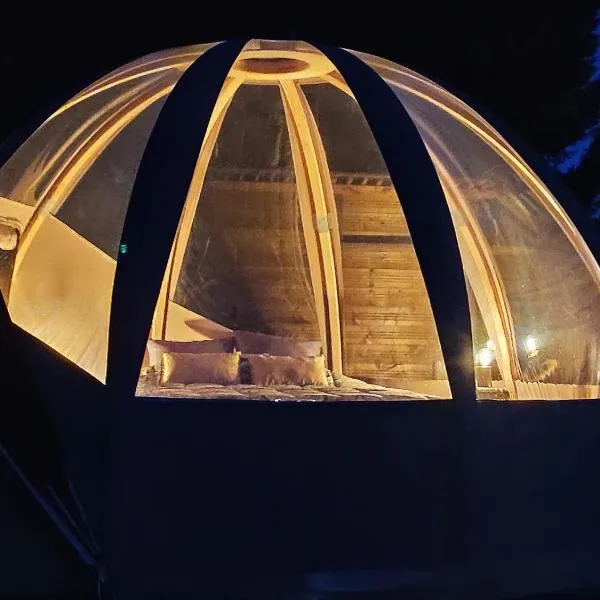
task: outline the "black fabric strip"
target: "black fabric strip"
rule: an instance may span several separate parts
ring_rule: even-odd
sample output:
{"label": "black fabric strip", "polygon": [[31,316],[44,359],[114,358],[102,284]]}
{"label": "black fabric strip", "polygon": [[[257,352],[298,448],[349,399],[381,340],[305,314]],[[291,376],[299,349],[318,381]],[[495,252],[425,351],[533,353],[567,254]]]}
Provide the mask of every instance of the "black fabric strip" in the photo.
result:
{"label": "black fabric strip", "polygon": [[460,403],[473,403],[475,399],[475,386],[471,326],[466,283],[457,241],[448,206],[433,164],[415,125],[397,97],[380,76],[362,61],[345,50],[316,44],[323,53],[334,63],[349,86],[362,109],[385,161],[402,206],[422,272],[435,318],[453,398]]}
{"label": "black fabric strip", "polygon": [[184,73],[166,100],[151,134],[139,167],[125,221],[121,242],[128,252],[119,254],[114,284],[110,321],[107,374],[107,384],[111,391],[133,395],[139,375],[145,347],[165,270],[196,163],[214,106],[230,67],[244,46],[245,41],[230,41],[215,46],[198,58]]}

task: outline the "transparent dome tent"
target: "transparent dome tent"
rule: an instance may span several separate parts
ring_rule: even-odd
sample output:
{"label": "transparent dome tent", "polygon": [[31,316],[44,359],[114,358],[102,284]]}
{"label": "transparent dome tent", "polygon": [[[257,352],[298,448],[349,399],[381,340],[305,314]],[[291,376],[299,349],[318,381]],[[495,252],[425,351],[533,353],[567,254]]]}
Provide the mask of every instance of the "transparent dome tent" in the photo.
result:
{"label": "transparent dome tent", "polygon": [[[289,338],[291,354],[323,355],[328,380],[320,372],[297,374],[288,383],[336,381],[344,389],[362,388],[387,395],[450,397],[450,390],[434,316],[399,194],[354,94],[330,60],[306,43],[249,42],[232,67],[218,96],[190,184],[149,332],[150,340],[187,343],[230,336],[242,350],[272,350]],[[593,256],[560,204],[506,141],[485,121],[457,98],[415,72],[368,55],[356,54],[384,78],[410,116],[426,146],[450,210],[468,290],[479,398],[558,399],[598,396],[599,268]],[[129,249],[120,239],[139,163],[164,102],[182,74],[210,45],[154,54],[123,67],[90,86],[55,112],[17,151],[0,171],[0,216],[5,234],[3,293],[13,322],[101,381],[105,381],[112,293],[118,256]],[[165,394],[164,381],[196,383],[189,361],[172,356],[210,350],[211,346],[161,344],[171,367],[166,375],[155,348],[146,358],[139,394]],[[281,374],[267,372],[283,365],[260,363],[260,382],[287,382]],[[273,336],[261,340],[250,332]]]}
{"label": "transparent dome tent", "polygon": [[[577,431],[563,464],[584,469],[595,434],[580,407],[594,412],[599,393],[600,270],[593,238],[573,201],[552,183],[552,191],[495,126],[442,86],[404,67],[367,54],[290,41],[254,40],[193,46],[151,54],[112,72],[64,103],[21,143],[0,169],[0,286],[15,337],[41,397],[52,406],[92,514],[108,520],[107,561],[123,583],[171,592],[171,585],[187,586],[198,563],[214,571],[234,564],[251,570],[258,555],[271,559],[274,570],[312,572],[378,566],[444,570],[456,557],[457,547],[497,568],[509,536],[524,540],[514,561],[535,561],[555,551],[537,533],[556,526],[556,512],[566,501],[542,464],[558,453],[565,426]],[[466,470],[462,435],[477,449],[466,478],[496,507],[494,517],[480,504],[462,533],[454,527]],[[84,475],[87,468],[112,460],[107,491]],[[100,430],[94,404],[111,436],[110,460],[91,441]],[[576,531],[599,531],[578,504],[582,522],[557,532],[556,545]],[[572,489],[574,497],[600,498],[582,484]],[[275,507],[270,492],[275,482],[287,501]],[[538,490],[548,490],[545,509],[538,513]],[[477,426],[456,416],[467,406]],[[208,496],[194,474],[200,463]],[[521,486],[519,508],[509,490]],[[400,477],[410,486],[388,487]],[[216,447],[223,460],[211,462]],[[374,550],[372,531],[380,533]]]}

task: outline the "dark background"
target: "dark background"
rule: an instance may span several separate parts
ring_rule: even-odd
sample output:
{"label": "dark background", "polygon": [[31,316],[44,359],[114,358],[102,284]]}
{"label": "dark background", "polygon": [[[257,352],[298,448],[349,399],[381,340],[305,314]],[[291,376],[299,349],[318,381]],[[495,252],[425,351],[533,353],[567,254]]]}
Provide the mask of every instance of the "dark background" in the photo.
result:
{"label": "dark background", "polygon": [[[594,59],[600,39],[594,32],[599,23],[600,2],[594,0],[497,2],[432,2],[345,4],[324,18],[324,2],[319,6],[283,4],[271,10],[257,6],[242,12],[232,4],[217,9],[204,3],[149,3],[134,10],[122,4],[79,4],[77,8],[51,3],[40,5],[0,2],[0,139],[23,124],[66,89],[81,87],[91,79],[144,54],[169,47],[241,36],[315,39],[364,51],[394,60],[444,83],[485,106],[519,131],[539,151],[562,171],[573,165],[565,177],[577,197],[593,211],[593,200],[600,192],[600,137],[592,130],[600,120],[600,79],[588,83],[596,69]],[[78,597],[83,589],[94,594],[93,574],[80,567],[76,558],[4,464],[0,468],[0,597]],[[586,138],[595,139],[580,161],[564,149]]]}
{"label": "dark background", "polygon": [[[146,53],[174,46],[224,39],[238,36],[311,38],[376,54],[403,64],[447,84],[490,109],[528,139],[543,155],[561,164],[565,147],[576,143],[600,121],[600,78],[590,84],[589,79],[600,66],[593,63],[600,60],[600,2],[596,0],[545,1],[539,0],[510,0],[435,2],[358,3],[303,5],[284,3],[270,9],[259,2],[241,11],[235,4],[207,2],[161,4],[149,2],[134,9],[126,3],[80,3],[75,7],[53,2],[40,6],[27,3],[0,3],[0,139],[65,90]],[[590,204],[600,190],[600,136],[596,136],[592,147],[575,170],[570,171],[566,179],[583,203]]]}

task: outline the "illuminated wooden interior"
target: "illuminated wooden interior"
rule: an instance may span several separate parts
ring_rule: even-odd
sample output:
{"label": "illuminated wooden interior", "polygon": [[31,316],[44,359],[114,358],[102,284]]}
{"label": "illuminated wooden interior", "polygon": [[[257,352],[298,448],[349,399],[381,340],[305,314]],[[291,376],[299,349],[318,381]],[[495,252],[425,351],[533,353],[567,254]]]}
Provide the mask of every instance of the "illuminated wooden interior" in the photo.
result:
{"label": "illuminated wooden interior", "polygon": [[[230,254],[231,264],[222,261],[220,276],[210,281],[210,293],[235,307],[249,297],[260,322],[256,330],[305,340],[320,339],[329,369],[367,382],[448,398],[449,390],[432,310],[399,198],[385,170],[354,169],[346,171],[331,167],[331,153],[310,97],[314,87],[327,88],[355,103],[352,94],[330,60],[305,43],[252,41],[233,66],[219,96],[196,165],[151,326],[150,338],[187,341],[216,338],[232,330],[231,323],[211,318],[178,302],[178,290],[198,210],[207,211],[222,233],[207,238],[216,257]],[[116,227],[110,254],[61,220],[61,210],[105,150],[142,115],[163,102],[185,69],[205,48],[199,48],[154,55],[117,71],[81,93],[51,117],[39,131],[106,95],[106,100],[94,105],[46,156],[42,148],[35,162],[9,164],[0,174],[0,223],[15,223],[19,243],[11,259],[12,276],[2,285],[13,321],[101,380],[105,380],[108,321],[120,230]],[[488,191],[466,171],[458,175],[444,156],[452,153],[433,122],[422,124],[413,116],[427,144],[451,210],[470,292],[478,376],[482,397],[521,399],[598,397],[597,348],[589,348],[585,357],[571,360],[562,346],[554,353],[560,366],[593,361],[592,376],[524,373],[523,344],[529,344],[528,358],[537,356],[545,336],[525,338],[515,323],[515,305],[510,291],[518,286],[498,263],[500,253],[535,262],[537,256],[524,245],[498,248],[483,229],[476,198],[496,203],[499,189]],[[556,226],[579,263],[571,293],[583,299],[573,305],[589,307],[589,328],[598,323],[599,268],[574,226],[540,181],[493,129],[448,93],[411,72],[373,59],[370,64],[403,94],[443,112],[493,151],[505,169],[510,169]],[[226,122],[234,113],[232,107],[248,89],[256,90],[256,115],[255,127],[261,127],[261,96],[276,94],[282,117],[279,135],[285,137],[289,154],[287,166],[210,165],[212,159],[225,151],[219,147]],[[9,168],[22,174],[8,187],[2,187],[2,173]],[[537,306],[537,314],[549,324],[554,318],[549,306]],[[373,146],[374,140],[365,138],[351,143]],[[247,296],[239,297],[242,279]]]}

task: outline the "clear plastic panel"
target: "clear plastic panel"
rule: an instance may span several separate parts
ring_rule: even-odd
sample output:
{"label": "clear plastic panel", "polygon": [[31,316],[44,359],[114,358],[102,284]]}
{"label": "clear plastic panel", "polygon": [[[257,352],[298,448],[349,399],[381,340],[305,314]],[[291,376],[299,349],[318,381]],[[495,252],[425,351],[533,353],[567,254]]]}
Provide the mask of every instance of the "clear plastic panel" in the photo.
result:
{"label": "clear plastic panel", "polygon": [[335,198],[335,208],[331,226],[336,235],[340,250],[343,353],[343,375],[373,384],[450,398],[450,392],[438,335],[429,299],[401,205],[382,157],[365,118],[354,98],[331,84],[302,85],[302,88],[318,129],[327,164],[330,172],[330,185]]}
{"label": "clear plastic panel", "polygon": [[[204,181],[174,292],[173,302],[189,311],[232,330],[244,330],[311,340],[319,338],[315,309],[302,230],[302,222],[284,110],[278,88],[274,86],[243,85],[236,93],[224,119]],[[166,326],[170,330],[169,316]]]}
{"label": "clear plastic panel", "polygon": [[[420,74],[404,66],[399,65],[383,58],[360,52],[350,50],[350,52],[363,60],[370,66],[387,82],[397,91],[402,89],[433,104],[443,107],[459,119],[466,119],[497,144],[506,152],[518,159],[518,155],[502,136],[484,119],[467,104],[434,82]],[[533,173],[523,163],[523,167]]]}
{"label": "clear plastic panel", "polygon": [[558,204],[517,156],[489,127],[481,129],[476,121],[444,107],[439,98],[429,99],[402,86],[392,86],[413,119],[431,154],[450,206],[470,287],[479,398],[558,399],[598,397],[600,309],[599,272],[584,242]]}
{"label": "clear plastic panel", "polygon": [[183,68],[167,68],[145,74],[142,60],[138,64],[139,76],[120,80],[115,76],[106,76],[112,85],[97,84],[75,98],[44,123],[23,145],[0,171],[1,221],[11,218],[13,206],[24,205],[31,207],[26,219],[18,223],[19,238],[16,248],[10,253],[0,251],[4,258],[2,287],[14,322],[101,381],[105,380],[110,306],[118,247],[134,180],[148,139],[166,97],[181,75]]}
{"label": "clear plastic panel", "polygon": [[186,70],[192,62],[217,43],[209,43],[182,47],[159,51],[142,57],[126,64],[116,69],[77,94],[66,107],[108,88],[118,86],[130,81],[173,70],[182,72]]}
{"label": "clear plastic panel", "polygon": [[132,114],[147,100],[153,101],[152,95],[165,95],[181,74],[180,70],[173,69],[162,72],[154,73],[121,82],[117,85],[102,87],[79,99],[75,98],[44,122],[13,155],[0,170],[0,196],[33,207],[52,190],[52,185],[65,169],[69,169],[71,161],[85,150],[88,145],[100,137],[118,128],[123,121],[130,120]]}
{"label": "clear plastic panel", "polygon": [[55,214],[57,218],[110,257],[116,260],[129,199],[144,149],[165,99],[165,95],[145,109],[132,121],[125,128],[94,161]]}
{"label": "clear plastic panel", "polygon": [[450,398],[450,390],[431,308],[402,209],[379,151],[357,102],[342,91],[345,85],[329,59],[310,45],[292,41],[252,40],[237,59],[217,101],[190,186],[156,308],[136,394],[165,397],[356,400]]}
{"label": "clear plastic panel", "polygon": [[[236,397],[241,393],[232,389],[250,375],[246,364],[246,375],[239,370],[238,352],[253,356],[258,354],[279,355],[282,345],[291,350],[312,349],[315,357],[321,355],[323,346],[305,238],[305,228],[311,227],[302,211],[295,175],[288,125],[279,87],[275,85],[238,84],[230,79],[221,94],[199,158],[180,224],[151,329],[147,355],[141,373],[138,395],[197,396],[222,397],[217,384],[230,384],[225,395]],[[207,390],[193,385],[183,386],[187,383],[215,384]],[[208,365],[199,363],[206,360],[217,361]],[[270,375],[263,383],[274,382]]]}

